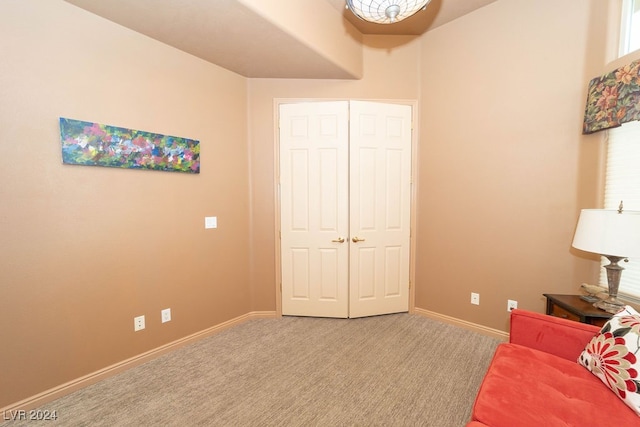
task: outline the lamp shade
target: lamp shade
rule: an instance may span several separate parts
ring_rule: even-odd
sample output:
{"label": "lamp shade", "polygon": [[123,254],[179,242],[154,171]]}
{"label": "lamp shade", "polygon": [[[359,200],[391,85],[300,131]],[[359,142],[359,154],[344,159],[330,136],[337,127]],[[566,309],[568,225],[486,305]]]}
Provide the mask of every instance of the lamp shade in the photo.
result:
{"label": "lamp shade", "polygon": [[358,17],[366,21],[382,24],[389,24],[401,21],[411,16],[427,5],[432,0],[347,0],[347,7]]}
{"label": "lamp shade", "polygon": [[580,250],[605,255],[623,257],[640,257],[640,211],[624,211],[620,213],[616,210],[584,209],[580,214],[573,241],[572,246]]}

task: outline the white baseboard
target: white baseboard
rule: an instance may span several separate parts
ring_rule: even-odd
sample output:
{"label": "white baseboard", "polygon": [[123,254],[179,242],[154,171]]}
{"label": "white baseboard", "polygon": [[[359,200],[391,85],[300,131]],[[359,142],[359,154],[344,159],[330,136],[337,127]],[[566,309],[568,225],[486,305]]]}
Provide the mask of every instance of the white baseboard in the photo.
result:
{"label": "white baseboard", "polygon": [[41,406],[49,402],[95,383],[113,376],[121,372],[139,365],[186,345],[215,334],[223,330],[240,324],[248,320],[264,318],[278,318],[276,311],[258,311],[251,312],[164,345],[94,372],[50,389],[38,394],[0,409],[0,413],[14,413],[20,410],[30,410]]}
{"label": "white baseboard", "polygon": [[415,308],[413,312],[416,314],[457,326],[465,328],[484,335],[499,339],[503,341],[508,341],[509,337],[509,333],[499,330],[480,325],[437,313],[427,310],[419,308]]}

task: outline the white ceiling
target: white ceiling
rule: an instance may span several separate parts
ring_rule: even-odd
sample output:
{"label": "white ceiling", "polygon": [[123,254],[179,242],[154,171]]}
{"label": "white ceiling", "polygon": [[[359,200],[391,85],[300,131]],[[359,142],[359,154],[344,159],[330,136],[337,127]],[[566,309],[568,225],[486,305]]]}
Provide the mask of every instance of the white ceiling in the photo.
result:
{"label": "white ceiling", "polygon": [[[255,78],[322,78],[331,79],[354,78],[350,74],[309,46],[236,0],[66,0],[66,1],[114,22],[244,76]],[[345,0],[313,0],[320,2],[327,2],[362,34],[409,35],[419,35],[493,2],[497,0],[432,0],[426,9],[399,23],[388,25],[373,24],[360,20],[345,8]]]}

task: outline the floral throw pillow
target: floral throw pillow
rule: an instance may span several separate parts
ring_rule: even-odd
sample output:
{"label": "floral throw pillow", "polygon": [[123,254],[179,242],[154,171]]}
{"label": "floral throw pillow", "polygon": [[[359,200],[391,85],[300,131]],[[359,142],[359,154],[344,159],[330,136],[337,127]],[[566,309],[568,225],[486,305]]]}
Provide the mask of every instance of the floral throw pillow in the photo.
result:
{"label": "floral throw pillow", "polygon": [[617,313],[605,324],[601,330],[587,345],[577,361],[596,376],[616,394],[627,405],[640,415],[640,314],[631,307],[627,306]]}

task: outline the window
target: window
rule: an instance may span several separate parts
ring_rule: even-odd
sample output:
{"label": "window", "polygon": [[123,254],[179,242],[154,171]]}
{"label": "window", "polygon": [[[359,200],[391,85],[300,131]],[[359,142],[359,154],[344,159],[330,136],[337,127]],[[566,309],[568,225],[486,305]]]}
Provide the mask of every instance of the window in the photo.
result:
{"label": "window", "polygon": [[[624,210],[640,210],[640,122],[633,121],[607,131],[607,155],[604,197],[604,209],[617,209],[620,201],[624,201]],[[640,48],[640,0],[623,0],[622,9],[619,55],[622,56]],[[640,300],[640,258],[630,259],[628,263],[623,262],[619,264],[626,269],[622,273],[620,284],[619,294],[633,297]],[[600,283],[607,284],[606,271],[601,269]],[[602,265],[608,264],[608,260],[602,257]]]}
{"label": "window", "polygon": [[640,49],[640,0],[623,0],[622,13],[619,56],[623,56],[635,50]]}
{"label": "window", "polygon": [[[616,128],[608,130],[607,153],[604,202],[604,209],[617,209],[621,200],[624,202],[624,210],[640,211],[640,122],[633,121]],[[625,268],[621,277],[619,293],[640,298],[640,258],[630,258],[628,263],[623,262],[619,264]],[[607,284],[606,272],[602,268],[601,273],[601,283]],[[608,260],[603,257],[603,265],[608,264]]]}

